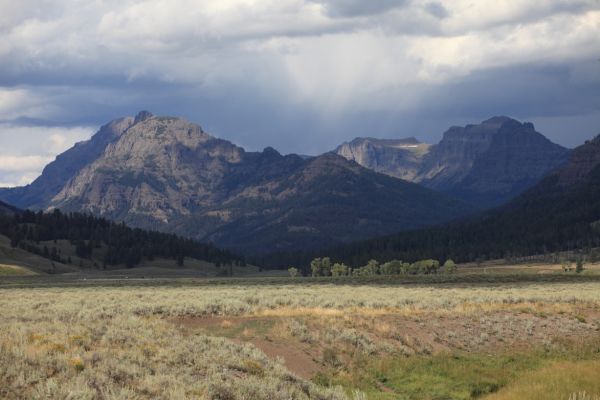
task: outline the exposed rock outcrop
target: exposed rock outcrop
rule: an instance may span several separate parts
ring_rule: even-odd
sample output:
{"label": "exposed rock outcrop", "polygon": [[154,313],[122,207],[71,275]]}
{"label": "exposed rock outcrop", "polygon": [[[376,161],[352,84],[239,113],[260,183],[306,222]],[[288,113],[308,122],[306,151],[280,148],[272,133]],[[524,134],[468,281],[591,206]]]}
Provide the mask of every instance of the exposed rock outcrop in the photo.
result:
{"label": "exposed rock outcrop", "polygon": [[406,149],[406,145],[402,146],[403,141],[367,139],[360,139],[344,144],[337,149],[337,153],[368,168],[426,186],[433,189],[446,192],[460,199],[484,208],[504,203],[538,182],[546,175],[567,161],[569,150],[553,143],[536,131],[532,123],[522,123],[507,117],[495,117],[476,125],[468,125],[464,127],[453,127],[445,132],[439,144],[432,146],[421,144],[417,147]]}
{"label": "exposed rock outcrop", "polygon": [[415,181],[419,172],[424,156],[428,153],[430,145],[421,143],[414,138],[401,139],[397,140],[390,139],[358,138],[350,142],[342,144],[335,152],[348,160],[352,160],[363,166],[378,172],[409,181]]}
{"label": "exposed rock outcrop", "polygon": [[43,174],[36,182],[42,186],[52,182],[53,191],[35,193],[38,197],[35,205],[41,208],[58,208],[68,211],[85,211],[144,228],[158,229],[205,240],[250,254],[323,247],[437,223],[464,215],[473,209],[459,201],[417,185],[376,173],[332,153],[308,159],[295,155],[283,156],[271,147],[259,152],[249,152],[229,142],[209,135],[199,126],[180,118],[160,117],[145,112],[107,125],[94,138],[68,151],[75,164],[70,167],[62,155],[57,158],[64,174],[57,180],[52,173],[47,177]]}

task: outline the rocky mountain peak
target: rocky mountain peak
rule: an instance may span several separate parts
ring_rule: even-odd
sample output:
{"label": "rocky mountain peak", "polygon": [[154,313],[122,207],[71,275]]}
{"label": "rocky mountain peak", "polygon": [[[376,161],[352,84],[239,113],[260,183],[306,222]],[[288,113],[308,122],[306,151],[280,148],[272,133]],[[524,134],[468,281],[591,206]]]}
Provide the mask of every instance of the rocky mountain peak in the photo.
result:
{"label": "rocky mountain peak", "polygon": [[307,159],[294,155],[283,156],[273,148],[267,148],[262,152],[248,152],[228,141],[210,136],[198,125],[181,118],[157,116],[143,112],[134,117],[128,117],[108,123],[89,141],[74,147],[57,158],[59,162],[48,168],[40,179],[42,190],[21,187],[1,197],[2,201],[10,195],[22,199],[29,193],[35,197],[37,207],[42,209],[59,208],[65,211],[87,212],[124,222],[136,227],[164,230],[214,242],[250,253],[313,248],[372,237],[449,220],[470,212],[472,208],[447,196],[413,184],[374,173],[333,153]]}
{"label": "rocky mountain peak", "polygon": [[144,110],[142,111],[141,111],[135,116],[134,123],[135,124],[142,122],[155,116],[150,112],[145,110]]}
{"label": "rocky mountain peak", "polygon": [[172,157],[184,147],[193,152],[208,142],[216,139],[203,131],[201,127],[182,118],[155,116],[147,116],[131,126],[122,136],[119,140],[107,148],[107,157],[115,157],[127,160],[137,159],[141,161],[148,157],[164,158],[165,152],[170,153]]}
{"label": "rocky mountain peak", "polygon": [[522,123],[512,118],[505,116],[496,116],[477,124],[469,124],[463,127],[459,126],[454,126],[449,129],[443,134],[443,138],[440,145],[445,141],[459,141],[473,143],[479,143],[483,150],[485,146],[490,145],[492,140],[499,134],[510,132],[516,132],[520,134],[529,134],[534,133],[539,135],[535,130],[534,125],[529,122]]}
{"label": "rocky mountain peak", "polygon": [[336,168],[346,169],[350,170],[360,166],[355,163],[350,163],[348,160],[333,152],[328,152],[309,160],[308,159],[307,168],[318,170],[321,170],[327,173],[332,171]]}
{"label": "rocky mountain peak", "polygon": [[464,127],[454,127],[445,133],[441,142],[433,148],[426,158],[419,176],[419,181],[431,188],[448,192],[464,200],[486,207],[498,205],[509,200],[538,182],[547,174],[566,162],[569,150],[553,143],[535,130],[532,123],[523,123],[505,116],[496,116],[476,125],[468,125]]}
{"label": "rocky mountain peak", "polygon": [[553,143],[535,130],[534,124],[527,122],[523,123],[506,116],[495,116],[477,124],[450,127],[444,134],[441,141],[433,146],[420,143],[414,138],[393,140],[389,139],[358,138],[339,147],[336,151],[340,155],[361,165],[381,173],[422,184],[430,188],[451,193],[463,200],[485,207],[496,205],[510,199],[537,182],[544,176],[566,161],[569,151],[562,147]]}
{"label": "rocky mountain peak", "polygon": [[366,137],[359,137],[338,147],[335,152],[348,160],[354,161],[360,165],[384,174],[410,181],[414,180],[423,157],[429,150],[430,145],[421,143],[416,138],[412,137],[401,139],[382,139]]}
{"label": "rocky mountain peak", "polygon": [[270,157],[271,156],[277,157],[281,157],[281,153],[280,153],[275,149],[274,148],[269,146],[263,149],[262,154],[264,156]]}
{"label": "rocky mountain peak", "polygon": [[499,133],[505,131],[517,131],[521,134],[534,133],[538,135],[542,135],[535,131],[535,127],[533,123],[529,122],[521,122],[513,118],[505,116],[496,116],[484,121],[479,125],[467,125],[467,128],[472,127],[479,127]]}
{"label": "rocky mountain peak", "polygon": [[519,123],[519,121],[507,116],[495,116],[483,121],[481,124],[484,125],[495,125],[499,126],[504,124],[505,123],[509,122],[510,123]]}

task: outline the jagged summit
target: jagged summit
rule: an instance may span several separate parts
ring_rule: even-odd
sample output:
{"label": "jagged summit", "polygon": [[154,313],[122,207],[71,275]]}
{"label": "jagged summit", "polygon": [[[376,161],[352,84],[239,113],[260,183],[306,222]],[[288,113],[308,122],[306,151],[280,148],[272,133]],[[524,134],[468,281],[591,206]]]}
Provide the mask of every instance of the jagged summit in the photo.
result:
{"label": "jagged summit", "polygon": [[429,150],[430,145],[421,143],[416,138],[412,137],[401,139],[381,139],[365,137],[359,137],[338,147],[335,152],[346,159],[354,161],[360,165],[381,173],[409,181],[414,181],[418,172],[418,167],[422,162],[422,158]]}
{"label": "jagged summit", "polygon": [[419,183],[430,188],[447,192],[463,200],[485,208],[494,206],[507,201],[533,185],[548,173],[567,161],[569,150],[553,143],[536,131],[533,124],[528,122],[523,123],[506,116],[496,116],[477,124],[450,127],[443,135],[443,139],[437,144],[432,146],[423,144],[399,145],[406,138],[397,141],[363,138],[358,138],[351,142],[342,145],[335,151],[344,157],[376,171],[413,182]]}
{"label": "jagged summit", "polygon": [[482,123],[483,125],[490,124],[502,124],[508,122],[515,122],[519,123],[520,122],[515,119],[507,116],[501,115],[499,116],[495,116],[483,121]]}
{"label": "jagged summit", "polygon": [[144,110],[142,111],[141,111],[136,115],[134,120],[134,124],[144,121],[153,117],[154,117],[154,113],[153,115],[151,112]]}
{"label": "jagged summit", "polygon": [[418,258],[423,254],[432,255],[436,258],[450,258],[464,263],[480,259],[495,259],[544,254],[560,253],[577,248],[592,248],[597,247],[600,223],[600,136],[576,148],[571,152],[570,159],[533,186],[503,206],[485,212],[479,216],[429,229],[399,234],[364,243],[356,243],[331,250],[328,254],[342,260],[367,260],[380,257],[387,259],[405,259]]}
{"label": "jagged summit", "polygon": [[268,156],[281,156],[281,153],[274,148],[269,146],[265,148],[264,147],[262,154]]}
{"label": "jagged summit", "polygon": [[199,125],[177,117],[154,116],[148,112],[141,112],[135,117],[126,117],[107,124],[90,140],[69,150],[48,166],[36,185],[0,192],[0,198],[33,199],[26,205],[42,209],[57,208],[67,211],[83,211],[126,223],[135,227],[157,229],[205,240],[250,254],[321,247],[358,240],[445,221],[470,213],[472,208],[456,200],[417,185],[375,173],[332,153],[307,159],[294,155],[284,156],[269,146],[262,152],[248,152],[230,142],[205,133]]}

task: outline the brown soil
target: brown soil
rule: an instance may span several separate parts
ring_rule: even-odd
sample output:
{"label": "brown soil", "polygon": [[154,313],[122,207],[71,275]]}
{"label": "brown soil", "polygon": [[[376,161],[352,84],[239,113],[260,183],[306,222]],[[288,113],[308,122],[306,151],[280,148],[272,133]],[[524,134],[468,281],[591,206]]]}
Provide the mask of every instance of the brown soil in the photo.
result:
{"label": "brown soil", "polygon": [[[240,343],[250,343],[259,349],[270,358],[274,359],[281,358],[288,370],[300,377],[306,379],[310,379],[316,374],[324,369],[322,365],[316,361],[320,358],[319,351],[312,348],[308,345],[276,337],[269,336],[259,337],[251,330],[246,329],[237,337],[232,337],[231,340]],[[177,325],[186,330],[204,330],[210,332],[247,325],[252,322],[256,323],[267,322],[271,323],[277,319],[266,317],[237,317],[233,318],[213,317],[206,318],[182,317],[171,320]]]}
{"label": "brown soil", "polygon": [[262,351],[269,357],[275,359],[279,357],[283,359],[286,366],[293,373],[305,379],[310,379],[317,373],[323,369],[323,366],[315,361],[314,354],[311,354],[309,350],[296,347],[296,344],[291,342],[286,343],[257,339],[249,341]]}
{"label": "brown soil", "polygon": [[[573,315],[564,314],[540,315],[522,312],[495,312],[478,315],[462,314],[441,315],[437,314],[406,315],[392,314],[374,316],[358,314],[342,316],[311,316],[302,320],[313,339],[308,343],[275,327],[286,321],[286,317],[238,317],[234,318],[214,317],[203,318],[183,317],[171,320],[186,331],[195,332],[199,330],[212,335],[227,337],[236,342],[251,343],[272,359],[281,358],[289,370],[300,377],[308,379],[328,367],[322,362],[324,349],[331,347],[331,343],[327,343],[322,334],[329,329],[348,329],[356,331],[376,345],[385,344],[394,351],[406,354],[427,354],[451,351],[488,351],[493,352],[504,349],[525,350],[537,345],[544,345],[558,339],[571,339],[596,335],[600,324],[600,316],[597,310],[587,309]],[[337,348],[341,360],[357,350],[350,345],[340,342]]]}

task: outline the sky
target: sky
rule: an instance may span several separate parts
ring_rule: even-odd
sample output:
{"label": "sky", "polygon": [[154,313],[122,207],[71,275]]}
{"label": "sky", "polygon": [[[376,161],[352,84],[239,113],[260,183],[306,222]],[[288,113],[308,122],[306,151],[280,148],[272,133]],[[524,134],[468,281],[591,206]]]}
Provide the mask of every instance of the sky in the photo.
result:
{"label": "sky", "polygon": [[78,141],[87,139],[105,122],[146,109],[160,115],[182,116],[201,125],[208,132],[255,151],[271,145],[283,153],[319,154],[357,136],[396,138],[414,136],[425,142],[437,142],[449,126],[476,123],[499,114],[535,123],[536,129],[554,141],[571,148],[600,133],[600,0],[253,0],[0,0],[0,187],[31,183],[49,161]]}

